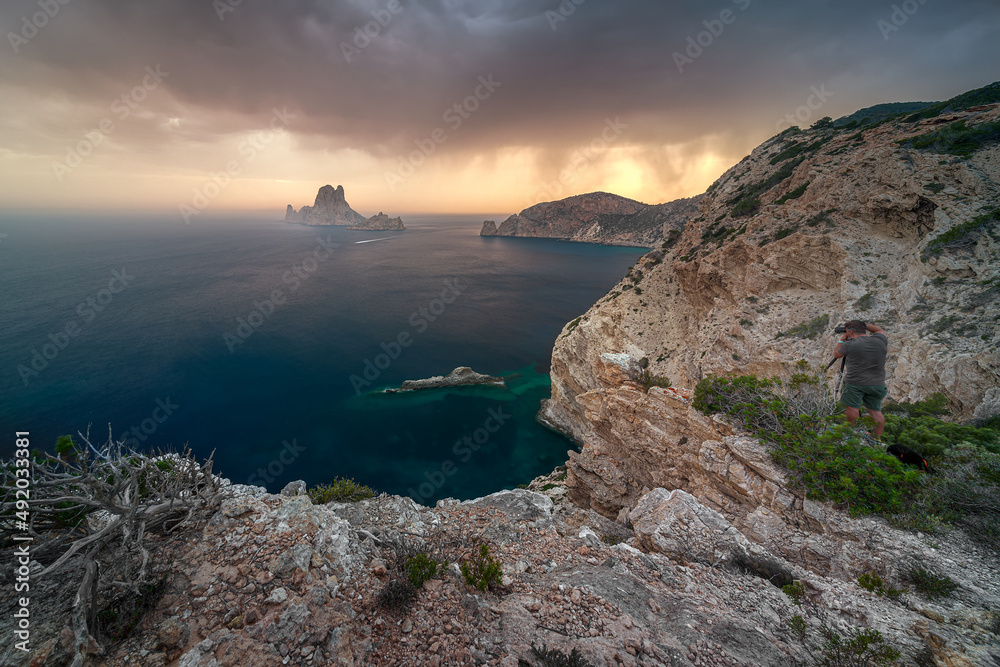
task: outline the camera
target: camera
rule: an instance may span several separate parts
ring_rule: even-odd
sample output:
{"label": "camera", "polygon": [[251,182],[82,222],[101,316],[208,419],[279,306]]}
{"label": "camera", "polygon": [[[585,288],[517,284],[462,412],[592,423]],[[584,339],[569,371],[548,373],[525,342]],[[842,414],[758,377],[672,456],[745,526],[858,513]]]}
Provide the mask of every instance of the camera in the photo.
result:
{"label": "camera", "polygon": [[834,328],[834,333],[839,334],[843,334],[847,331],[845,326],[838,326]]}

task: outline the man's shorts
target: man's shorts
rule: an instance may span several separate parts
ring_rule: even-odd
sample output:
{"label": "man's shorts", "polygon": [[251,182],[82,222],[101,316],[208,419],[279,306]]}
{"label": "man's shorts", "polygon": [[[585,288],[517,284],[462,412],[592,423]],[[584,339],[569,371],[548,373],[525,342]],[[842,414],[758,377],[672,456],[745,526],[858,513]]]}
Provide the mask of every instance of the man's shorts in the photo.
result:
{"label": "man's shorts", "polygon": [[840,402],[846,406],[859,409],[863,406],[870,410],[877,411],[881,411],[882,405],[882,401],[887,395],[888,391],[886,385],[854,385],[845,381],[843,384],[840,398]]}

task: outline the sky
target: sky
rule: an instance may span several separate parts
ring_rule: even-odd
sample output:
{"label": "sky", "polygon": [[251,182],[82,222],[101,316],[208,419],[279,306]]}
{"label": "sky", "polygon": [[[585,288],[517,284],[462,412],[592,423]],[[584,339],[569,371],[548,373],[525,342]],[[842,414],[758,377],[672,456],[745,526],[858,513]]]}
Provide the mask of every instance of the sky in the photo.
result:
{"label": "sky", "polygon": [[1000,79],[1000,4],[992,0],[719,0],[711,2],[617,0],[3,0],[0,17],[0,208],[94,210],[140,209],[208,212],[251,210],[283,212],[286,204],[310,204],[322,184],[344,185],[351,206],[364,214],[516,212],[535,203],[600,189],[654,204],[697,194],[760,143],[792,123],[805,127],[826,115],[834,118],[883,101],[938,101]]}

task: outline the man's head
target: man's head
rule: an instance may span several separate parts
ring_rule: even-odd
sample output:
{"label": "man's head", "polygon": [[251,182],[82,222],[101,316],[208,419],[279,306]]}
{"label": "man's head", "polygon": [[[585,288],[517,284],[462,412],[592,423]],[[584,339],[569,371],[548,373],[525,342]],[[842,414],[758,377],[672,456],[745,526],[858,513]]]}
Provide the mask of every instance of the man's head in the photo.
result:
{"label": "man's head", "polygon": [[853,334],[853,336],[860,336],[865,335],[867,331],[865,322],[858,320],[853,320],[845,322],[845,327],[848,333]]}

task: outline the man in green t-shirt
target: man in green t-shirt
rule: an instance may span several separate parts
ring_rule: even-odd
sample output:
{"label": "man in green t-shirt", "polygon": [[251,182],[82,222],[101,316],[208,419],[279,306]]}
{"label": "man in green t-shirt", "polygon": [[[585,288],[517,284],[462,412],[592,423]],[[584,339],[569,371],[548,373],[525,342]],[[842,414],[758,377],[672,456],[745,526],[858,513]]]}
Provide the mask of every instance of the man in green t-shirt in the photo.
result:
{"label": "man in green t-shirt", "polygon": [[846,357],[846,371],[840,401],[846,406],[845,416],[853,426],[860,414],[860,409],[863,405],[875,422],[874,437],[879,440],[885,425],[885,420],[881,411],[882,401],[888,393],[885,383],[885,365],[888,347],[888,340],[884,330],[874,325],[857,320],[852,320],[845,323],[846,330],[833,353],[836,358]]}

